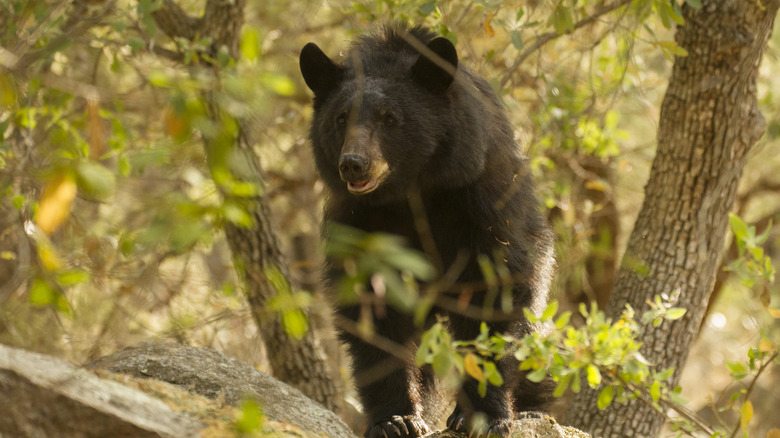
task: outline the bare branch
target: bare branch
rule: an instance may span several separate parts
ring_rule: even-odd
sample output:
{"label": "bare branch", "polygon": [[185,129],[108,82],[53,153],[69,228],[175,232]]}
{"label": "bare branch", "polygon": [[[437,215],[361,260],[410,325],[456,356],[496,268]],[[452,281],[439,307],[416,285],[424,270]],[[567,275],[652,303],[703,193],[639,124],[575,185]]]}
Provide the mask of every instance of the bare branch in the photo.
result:
{"label": "bare branch", "polygon": [[630,3],[633,0],[618,0],[610,5],[605,5],[598,9],[591,15],[582,19],[574,24],[572,30],[562,34],[554,31],[545,33],[541,35],[517,57],[513,63],[509,68],[501,80],[500,85],[501,88],[505,87],[512,75],[523,62],[528,57],[535,52],[548,43],[558,38],[563,35],[572,33],[573,31],[592,23],[602,16]]}
{"label": "bare branch", "polygon": [[[93,15],[85,17],[81,14],[86,10],[81,7],[81,2],[77,3],[75,8],[70,15],[64,27],[63,25],[64,32],[52,39],[44,46],[35,50],[25,53],[27,46],[24,42],[21,47],[17,49],[15,55],[19,57],[13,65],[7,66],[12,72],[16,74],[25,75],[27,68],[35,62],[56,51],[80,36],[99,23],[112,11],[116,0],[111,0],[97,13]],[[58,8],[52,14],[55,20],[63,8]],[[35,36],[39,31],[37,28],[30,37]]]}

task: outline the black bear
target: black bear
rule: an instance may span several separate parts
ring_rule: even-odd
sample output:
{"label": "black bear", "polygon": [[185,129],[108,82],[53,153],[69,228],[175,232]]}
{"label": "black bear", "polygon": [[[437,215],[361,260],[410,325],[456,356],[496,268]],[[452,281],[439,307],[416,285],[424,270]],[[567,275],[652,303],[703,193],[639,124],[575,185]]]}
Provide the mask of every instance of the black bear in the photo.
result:
{"label": "black bear", "polygon": [[[503,313],[499,298],[489,323],[491,331],[523,336],[534,329],[518,310],[526,306],[537,312],[545,306],[553,262],[551,232],[538,208],[527,160],[517,146],[503,106],[486,81],[469,68],[459,64],[456,49],[450,41],[424,28],[394,24],[358,40],[340,63],[332,61],[315,43],[307,43],[300,55],[300,66],[305,83],[314,92],[314,112],[310,135],[316,166],[328,189],[323,221],[338,223],[370,232],[385,232],[403,236],[411,246],[427,252],[444,273],[457,261],[459,277],[449,292],[450,302],[467,303],[479,309],[486,303],[484,280],[477,258],[482,254],[496,261],[499,256],[512,274],[514,311]],[[413,351],[406,361],[343,331],[340,335],[352,356],[357,388],[369,422],[366,438],[417,437],[430,430],[422,418],[422,402],[432,378],[413,364]],[[472,431],[477,436],[507,436],[517,413],[542,411],[550,396],[545,385],[537,385],[524,378],[510,354],[496,363],[505,381],[500,387],[489,385],[485,398],[480,396],[476,380],[466,380],[458,394],[454,411],[447,421],[448,429]],[[421,335],[410,315],[390,309],[374,317],[376,333],[400,344],[413,347]],[[455,339],[474,339],[479,333],[482,313],[449,311],[449,327]],[[357,322],[360,308],[342,304],[338,310],[341,315]],[[337,282],[342,271],[332,263],[327,274],[330,284]],[[486,427],[472,430],[477,413],[487,420]]]}

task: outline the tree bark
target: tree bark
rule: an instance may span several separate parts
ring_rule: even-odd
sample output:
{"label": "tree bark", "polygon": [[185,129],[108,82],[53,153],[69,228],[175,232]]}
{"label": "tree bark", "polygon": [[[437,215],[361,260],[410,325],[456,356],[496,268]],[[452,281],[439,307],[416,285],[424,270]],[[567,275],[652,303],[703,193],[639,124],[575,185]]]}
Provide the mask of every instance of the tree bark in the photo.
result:
{"label": "tree bark", "polygon": [[[223,227],[239,272],[242,276],[249,305],[266,347],[273,375],[280,380],[293,386],[332,411],[341,414],[344,402],[343,389],[335,371],[328,363],[317,333],[310,329],[301,340],[292,339],[286,332],[279,317],[268,310],[267,302],[278,293],[265,274],[270,269],[276,270],[292,285],[287,262],[282,252],[271,222],[266,197],[261,193],[252,199],[240,198],[234,200],[248,206],[248,211],[253,217],[253,227],[247,229],[228,222]],[[244,0],[210,0],[206,3],[204,15],[197,19],[190,17],[172,0],[165,0],[161,8],[153,13],[158,27],[170,37],[194,38],[208,36],[212,38],[212,52],[224,45],[234,58],[238,57],[239,37],[243,21]],[[236,159],[230,161],[240,163],[242,169],[232,169],[236,178],[264,187],[262,170],[248,137],[249,130],[244,120],[239,120],[239,131],[231,148]],[[205,146],[209,162],[224,161],[225,145],[205,138]],[[212,92],[205,96],[212,118],[220,120],[220,109]]]}
{"label": "tree bark", "polygon": [[[780,0],[705,0],[699,10],[684,6],[683,13],[685,22],[676,32],[676,43],[688,51],[688,57],[677,57],[661,109],[658,136],[658,150],[645,191],[645,200],[631,236],[607,309],[607,314],[615,319],[628,303],[641,314],[655,295],[680,293],[676,305],[689,309],[684,317],[676,321],[666,321],[656,329],[648,328],[641,334],[642,354],[660,369],[674,367],[676,371],[671,384],[676,385],[707,306],[724,246],[728,222],[727,214],[733,207],[739,180],[750,150],[766,129],[758,109],[756,86],[759,64],[774,22]],[[583,390],[574,399],[568,410],[567,423],[600,437],[657,436],[666,420],[664,416],[637,400],[624,405],[612,404],[602,413],[595,408],[598,391]]]}

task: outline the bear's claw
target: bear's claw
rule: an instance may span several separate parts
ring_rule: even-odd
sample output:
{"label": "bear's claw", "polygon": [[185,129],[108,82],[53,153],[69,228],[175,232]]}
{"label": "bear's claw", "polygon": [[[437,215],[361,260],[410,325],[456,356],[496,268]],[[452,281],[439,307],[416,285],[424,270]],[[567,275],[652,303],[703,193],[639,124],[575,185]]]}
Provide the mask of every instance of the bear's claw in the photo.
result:
{"label": "bear's claw", "polygon": [[505,438],[510,436],[512,425],[512,419],[496,419],[489,421],[485,428],[477,428],[470,425],[466,416],[457,410],[447,419],[447,428],[453,431],[468,434],[468,438]]}
{"label": "bear's claw", "polygon": [[428,426],[420,417],[415,415],[403,416],[396,415],[376,423],[367,430],[365,434],[365,438],[413,438],[422,436],[429,432]]}

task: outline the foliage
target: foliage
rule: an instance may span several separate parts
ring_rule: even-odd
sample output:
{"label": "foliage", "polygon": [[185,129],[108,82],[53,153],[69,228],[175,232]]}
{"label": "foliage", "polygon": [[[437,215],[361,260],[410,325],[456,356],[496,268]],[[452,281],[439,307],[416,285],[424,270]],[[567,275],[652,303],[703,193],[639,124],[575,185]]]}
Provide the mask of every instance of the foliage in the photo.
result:
{"label": "foliage", "polygon": [[[268,195],[283,243],[298,235],[317,236],[322,185],[315,180],[305,141],[309,99],[298,76],[295,55],[308,40],[316,40],[332,54],[348,39],[379,22],[396,19],[429,25],[457,43],[461,59],[490,80],[509,110],[518,141],[530,157],[543,201],[559,235],[557,293],[562,309],[606,295],[610,281],[596,285],[593,265],[616,259],[625,231],[601,225],[630,225],[653,151],[653,136],[660,98],[672,59],[688,52],[673,41],[672,29],[681,22],[681,7],[701,7],[699,0],[570,1],[540,2],[484,0],[377,0],[343,3],[308,0],[248,2],[237,61],[206,38],[170,39],[158,28],[153,15],[162,1],[70,1],[8,0],[0,3],[0,342],[59,353],[79,362],[151,336],[218,347],[253,363],[260,359],[251,321],[220,229],[224,224],[253,225],[246,206],[258,192]],[[485,385],[501,382],[491,368],[490,354],[518,354],[530,375],[540,379],[542,366],[548,366],[558,392],[594,384],[601,389],[600,405],[636,395],[662,406],[680,393],[664,386],[666,376],[636,355],[635,331],[681,315],[674,303],[674,290],[652,302],[639,318],[629,312],[613,323],[592,307],[556,319],[550,307],[540,321],[559,326],[543,337],[513,340],[484,331],[477,340],[452,342],[442,322],[426,333],[417,361],[431,364],[451,383],[470,375]],[[777,231],[760,225],[761,234],[736,216],[731,219],[739,254],[727,267],[750,291],[733,302],[758,302],[747,310],[761,321],[748,350],[726,367],[735,379],[745,383],[722,409],[740,411],[741,425],[755,426],[761,406],[748,400],[759,376],[776,367],[778,288],[774,283]],[[419,323],[435,303],[437,278],[423,255],[410,252],[393,237],[334,232],[329,248],[349,269],[351,281],[340,292],[358,301],[367,284],[386,292],[387,305],[415,311]],[[776,57],[780,39],[775,33],[762,77],[760,105],[770,128],[761,153],[751,163],[740,197],[746,219],[777,216],[776,180],[779,113]],[[280,296],[268,308],[282,314],[289,332],[295,336],[317,325],[301,317],[303,308],[317,309],[318,293],[296,291],[272,269],[267,272]],[[243,161],[233,148],[238,120],[250,120],[255,129],[252,146],[268,172],[264,187],[242,179]],[[501,266],[485,260],[483,272],[496,274],[496,290],[501,293]],[[175,0],[194,17],[201,14],[204,2]],[[219,152],[206,160],[205,141]],[[292,264],[296,274],[315,259]],[[727,281],[724,289],[739,289]]]}
{"label": "foliage", "polygon": [[[382,307],[386,303],[404,312],[411,312],[416,308],[415,313],[419,320],[427,315],[430,305],[422,305],[417,281],[428,281],[434,278],[435,270],[428,260],[420,253],[406,247],[402,239],[397,236],[381,233],[370,233],[336,224],[327,224],[327,236],[325,252],[332,258],[341,262],[345,273],[337,292],[337,299],[343,303],[360,303],[369,310],[372,305]],[[362,313],[358,325],[364,333],[373,332],[371,310]],[[376,302],[369,302],[375,296]],[[368,286],[373,291],[369,295]]]}
{"label": "foliage", "polygon": [[[599,391],[597,409],[604,409],[613,402],[624,403],[631,399],[640,399],[664,415],[670,409],[679,415],[669,418],[671,429],[681,436],[703,432],[712,437],[727,436],[729,429],[749,435],[748,427],[753,415],[753,406],[749,399],[750,393],[759,377],[770,367],[779,365],[777,339],[772,340],[768,329],[763,330],[759,343],[747,351],[747,361],[726,363],[735,382],[750,376],[753,380],[747,388],[736,391],[721,411],[737,410],[739,421],[736,426],[722,422],[718,425],[708,424],[688,408],[680,386],[668,385],[675,369],[658,369],[641,355],[639,338],[643,330],[651,330],[665,321],[673,321],[685,317],[686,309],[674,306],[680,295],[678,290],[658,296],[647,302],[647,307],[638,319],[635,310],[627,305],[619,319],[612,322],[593,302],[589,310],[583,302],[579,306],[579,314],[585,322],[580,325],[572,324],[572,311],[559,312],[559,301],[553,300],[539,316],[526,309],[522,309],[527,320],[542,330],[519,339],[506,334],[492,332],[487,323],[482,323],[480,335],[472,340],[453,340],[447,329],[447,319],[439,316],[438,321],[424,332],[416,356],[417,366],[430,365],[446,386],[456,387],[468,377],[477,380],[480,394],[485,395],[488,385],[502,385],[503,379],[494,362],[509,356],[514,357],[528,379],[537,382],[550,378],[555,384],[554,396],[561,397],[569,390],[578,393],[585,384]],[[398,270],[409,270],[429,265],[419,259],[419,254],[407,252],[388,236],[367,234],[348,229],[341,229],[331,235],[336,241],[331,252],[349,261],[346,265],[351,272],[341,285],[351,293],[342,296],[352,302],[367,298],[376,309],[387,304],[401,311],[410,312],[414,309],[431,310],[430,302],[423,304],[423,297],[436,299],[436,283],[421,286],[414,281],[398,282],[395,288],[381,289],[379,294],[368,294],[363,288],[374,269],[381,265],[381,276],[399,275]],[[747,226],[737,216],[732,216],[732,224],[736,224],[735,238],[741,239],[747,247],[755,240],[755,229]],[[402,263],[382,265],[382,250],[377,249],[376,241],[387,243],[388,260],[402,260]],[[735,269],[743,269],[748,262],[738,260],[730,265]],[[780,319],[780,313],[767,307],[767,313]],[[361,323],[361,327],[371,323],[367,317]],[[354,260],[371,260],[359,264]]]}
{"label": "foliage", "polygon": [[[743,285],[750,287],[754,286],[758,280],[768,284],[774,282],[775,271],[770,257],[766,255],[762,245],[766,243],[771,229],[771,221],[762,234],[756,235],[756,226],[749,226],[738,216],[731,213],[729,217],[731,227],[738,249],[738,258],[732,261],[725,269],[732,271],[737,273]],[[768,305],[768,295],[761,301]]]}
{"label": "foliage", "polygon": [[260,405],[255,400],[247,399],[241,403],[239,414],[235,420],[234,427],[238,436],[253,436],[262,430],[265,419],[263,411]]}

